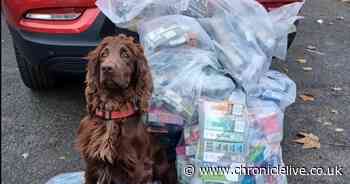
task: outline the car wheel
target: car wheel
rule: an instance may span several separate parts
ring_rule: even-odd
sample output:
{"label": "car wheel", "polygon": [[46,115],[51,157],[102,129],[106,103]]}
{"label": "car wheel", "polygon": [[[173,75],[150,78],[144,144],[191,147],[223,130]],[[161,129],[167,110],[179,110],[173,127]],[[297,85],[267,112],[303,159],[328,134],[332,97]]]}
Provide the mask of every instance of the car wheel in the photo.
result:
{"label": "car wheel", "polygon": [[44,67],[39,65],[40,66],[36,66],[29,63],[21,54],[16,46],[14,46],[16,58],[17,63],[23,83],[29,88],[35,90],[43,90],[48,89],[53,87],[55,83],[54,77],[53,76],[49,74],[48,70]]}

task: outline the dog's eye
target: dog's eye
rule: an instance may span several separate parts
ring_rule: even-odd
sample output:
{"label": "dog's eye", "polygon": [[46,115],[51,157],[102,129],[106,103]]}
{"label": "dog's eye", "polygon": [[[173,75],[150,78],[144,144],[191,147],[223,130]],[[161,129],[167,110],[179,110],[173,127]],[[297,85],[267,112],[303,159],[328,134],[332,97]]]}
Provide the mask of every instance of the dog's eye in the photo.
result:
{"label": "dog's eye", "polygon": [[121,48],[120,52],[120,56],[123,58],[129,58],[129,55],[126,49],[125,48]]}
{"label": "dog's eye", "polygon": [[104,58],[108,56],[109,52],[109,50],[107,49],[105,49],[101,52],[100,57]]}

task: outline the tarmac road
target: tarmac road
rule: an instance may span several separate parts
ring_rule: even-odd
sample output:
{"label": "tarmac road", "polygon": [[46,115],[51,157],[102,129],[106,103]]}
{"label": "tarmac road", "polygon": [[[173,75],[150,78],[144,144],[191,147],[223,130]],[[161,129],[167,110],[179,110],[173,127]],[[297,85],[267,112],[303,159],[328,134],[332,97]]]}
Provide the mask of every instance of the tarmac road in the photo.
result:
{"label": "tarmac road", "polygon": [[[326,183],[333,184],[349,184],[350,177],[350,76],[350,5],[338,0],[307,0],[302,13],[306,18],[300,21],[297,38],[289,51],[287,61],[283,64],[276,64],[274,68],[288,69],[288,74],[298,85],[298,94],[306,92],[315,95],[315,100],[311,102],[304,102],[298,98],[295,104],[288,108],[285,117],[285,137],[282,147],[285,164],[297,167],[342,167],[343,176],[287,176],[290,184],[301,184],[305,183],[316,184]],[[50,178],[60,173],[81,170],[85,166],[73,148],[73,142],[78,124],[84,112],[83,86],[81,82],[72,82],[52,91],[39,93],[27,89],[20,80],[19,73],[15,63],[15,58],[11,38],[3,20],[1,34],[2,38],[1,47],[2,86],[1,95],[2,102],[1,121],[1,168],[1,184],[43,184]],[[321,149],[305,150],[299,145],[291,141],[296,138],[299,131],[310,132],[320,137]],[[325,55],[310,53],[304,50],[308,45],[312,45]],[[305,58],[308,62],[302,65],[294,61],[298,58]],[[303,66],[312,67],[312,71],[302,71]],[[333,91],[332,87],[341,87],[342,91]],[[343,132],[336,132],[335,128],[342,128]],[[318,19],[323,19],[323,24],[316,23]]]}

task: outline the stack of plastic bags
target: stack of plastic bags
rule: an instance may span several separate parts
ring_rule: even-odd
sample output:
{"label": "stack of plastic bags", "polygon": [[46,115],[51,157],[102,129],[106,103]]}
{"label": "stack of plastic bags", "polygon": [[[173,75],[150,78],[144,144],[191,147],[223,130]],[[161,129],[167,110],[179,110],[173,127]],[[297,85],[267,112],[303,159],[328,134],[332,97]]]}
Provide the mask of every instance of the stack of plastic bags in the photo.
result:
{"label": "stack of plastic bags", "polygon": [[244,166],[265,168],[283,166],[280,143],[283,137],[283,120],[285,108],[294,102],[296,90],[295,83],[283,74],[269,69],[273,56],[285,59],[287,48],[287,36],[298,18],[297,14],[302,6],[303,2],[293,3],[267,12],[264,6],[253,0],[98,0],[96,4],[104,14],[118,26],[138,32],[153,75],[155,89],[149,114],[149,124],[168,130],[170,126],[177,132],[183,132],[183,139],[178,143],[170,143],[175,148],[177,153],[178,183],[237,184],[282,184],[287,183],[286,176],[280,175],[254,175],[249,173],[245,175],[231,175],[224,174],[213,176],[196,174],[192,177],[184,176],[183,165],[192,164],[197,167],[212,166]]}
{"label": "stack of plastic bags", "polygon": [[193,178],[183,175],[183,165],[192,164],[197,167],[206,166],[229,166],[270,167],[283,166],[280,143],[283,137],[283,115],[285,108],[295,101],[296,86],[287,76],[276,71],[269,70],[273,56],[284,59],[287,48],[287,37],[303,3],[293,3],[277,9],[267,12],[262,5],[253,0],[147,0],[98,0],[96,3],[103,13],[114,22],[117,26],[137,31],[140,37],[140,41],[144,48],[153,76],[155,89],[152,101],[152,105],[149,115],[149,123],[159,127],[176,126],[183,131],[183,138],[177,146],[177,154],[178,178],[179,183],[242,183],[246,184],[263,183],[279,184],[287,182],[285,176],[243,175],[200,176],[197,172]]}

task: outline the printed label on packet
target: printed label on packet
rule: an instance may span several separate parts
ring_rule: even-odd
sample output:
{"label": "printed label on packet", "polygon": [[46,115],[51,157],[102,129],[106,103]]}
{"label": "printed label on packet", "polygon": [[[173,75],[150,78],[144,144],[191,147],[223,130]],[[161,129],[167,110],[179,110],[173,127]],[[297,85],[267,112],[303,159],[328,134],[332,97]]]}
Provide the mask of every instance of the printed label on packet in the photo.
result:
{"label": "printed label on packet", "polygon": [[171,30],[168,31],[164,33],[163,32],[164,38],[165,36],[168,40],[169,39],[173,37],[176,36],[176,32]]}
{"label": "printed label on packet", "polygon": [[179,38],[174,40],[169,41],[169,43],[171,46],[178,45],[185,43],[187,41],[185,37],[183,36]]}
{"label": "printed label on packet", "polygon": [[212,141],[205,141],[204,144],[204,151],[209,152],[218,152],[234,154],[239,154],[244,152],[245,148],[245,144],[243,143],[232,143],[228,142]]}
{"label": "printed label on packet", "polygon": [[244,111],[244,106],[240,104],[233,104],[232,113],[231,111],[232,115],[242,115]]}
{"label": "printed label on packet", "polygon": [[237,118],[235,121],[235,129],[234,127],[235,132],[243,132],[245,131],[245,127],[246,123],[244,119],[242,118]]}
{"label": "printed label on packet", "polygon": [[204,139],[208,139],[222,141],[240,142],[242,142],[244,139],[244,135],[241,133],[230,132],[226,132],[211,130],[204,130]]}
{"label": "printed label on packet", "polygon": [[225,131],[232,132],[234,129],[233,119],[230,117],[220,117],[211,116],[207,117],[204,123],[205,123],[205,129],[221,131]]}
{"label": "printed label on packet", "polygon": [[221,160],[221,159],[224,155],[224,153],[207,152],[204,152],[203,157],[203,161],[210,162],[217,162]]}

